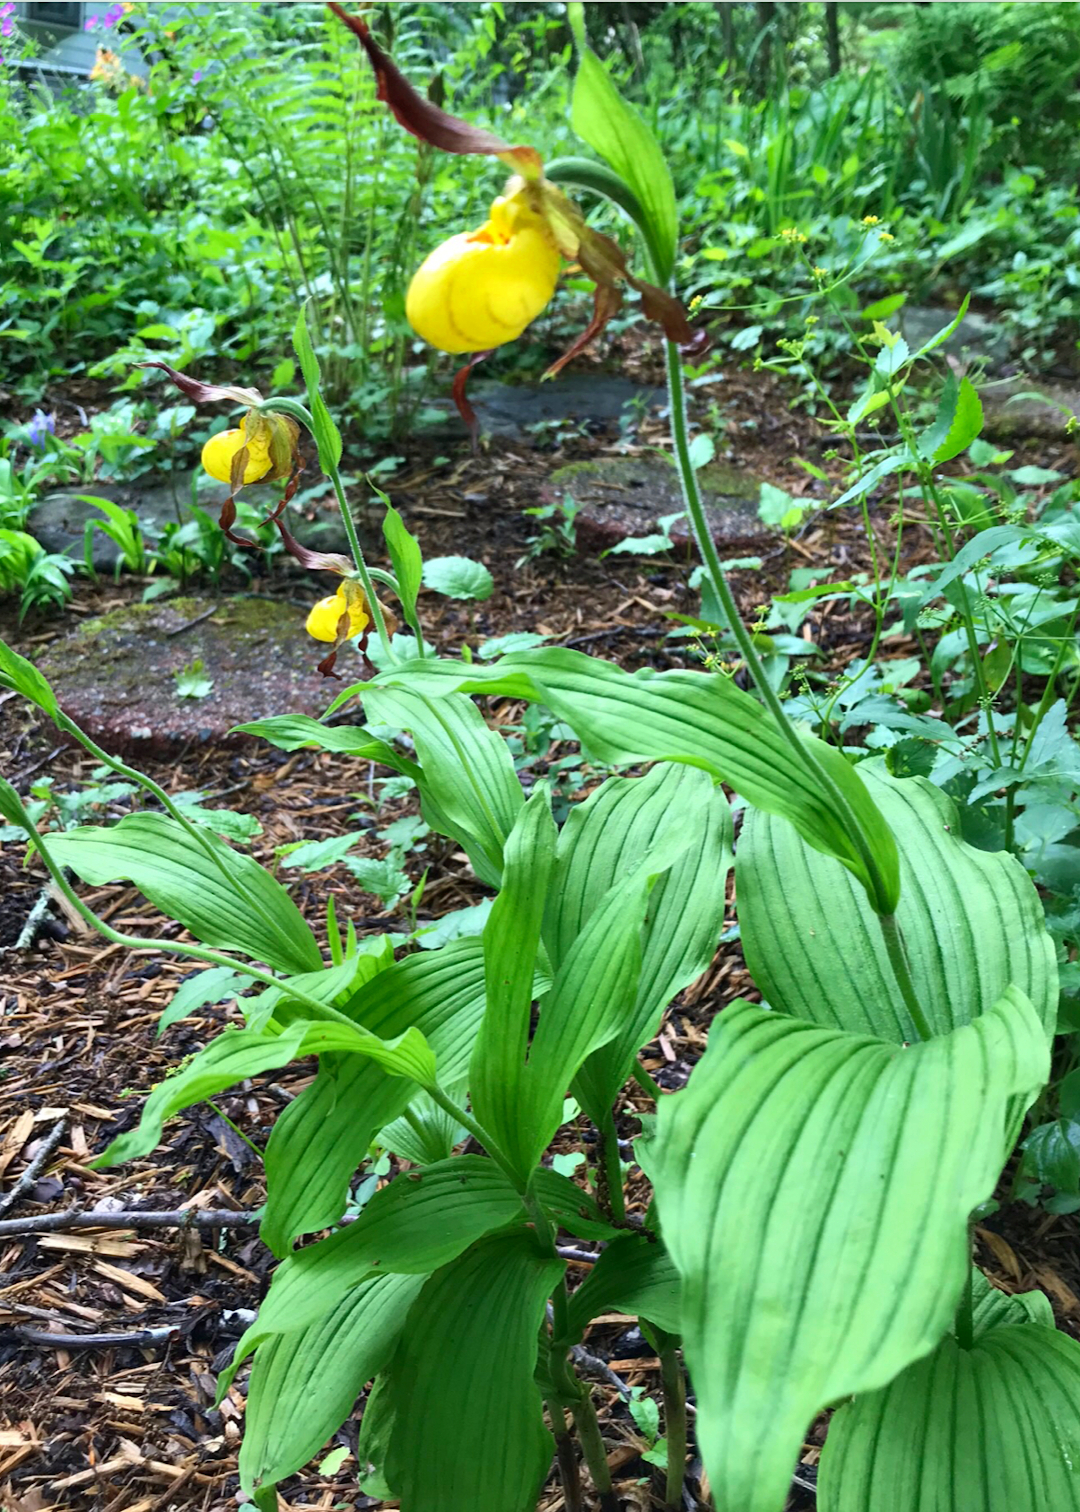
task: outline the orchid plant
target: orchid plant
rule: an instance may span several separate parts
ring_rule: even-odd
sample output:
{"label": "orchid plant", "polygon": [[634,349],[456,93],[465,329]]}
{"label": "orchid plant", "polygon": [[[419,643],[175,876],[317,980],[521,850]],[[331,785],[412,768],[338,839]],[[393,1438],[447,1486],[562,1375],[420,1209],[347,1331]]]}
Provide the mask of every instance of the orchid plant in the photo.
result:
{"label": "orchid plant", "polygon": [[[991,1196],[1029,1107],[1047,1080],[1058,993],[1056,960],[1034,887],[1018,860],[964,844],[950,800],[923,778],[894,779],[875,757],[854,762],[787,721],[736,611],[706,526],[689,453],[679,345],[695,338],[669,284],[678,251],[674,191],[661,151],[584,41],[580,12],[573,126],[601,159],[549,164],[442,112],[412,89],[360,19],[334,8],[371,57],[381,96],[404,127],[442,151],[494,153],[515,170],[483,228],[454,237],[422,264],[409,295],[409,319],[432,344],[470,356],[518,336],[551,296],[562,259],[575,259],[596,281],[595,335],[628,283],[665,328],[675,458],[706,574],[759,696],[712,671],[635,672],[559,647],[513,652],[481,668],[425,654],[417,611],[422,549],[390,508],[384,531],[393,574],[366,566],[337,472],[341,449],[302,317],[293,335],[307,387],[307,405],[173,377],[194,398],[244,405],[243,424],[208,443],[203,464],[231,487],[222,527],[232,530],[236,488],[272,478],[287,482],[273,519],[289,544],[285,512],[305,429],[341,502],[353,559],[294,555],[342,580],[307,623],[336,652],[372,624],[384,645],[378,673],[340,691],[329,712],[359,699],[372,729],[287,715],[242,726],[287,751],[310,746],[384,765],[416,782],[426,823],[460,847],[495,900],[479,932],[397,959],[386,936],[361,940],[329,919],[330,963],[282,885],[77,731],[34,666],[0,644],[0,685],[20,691],[103,762],[147,788],[164,809],[46,837],[37,834],[15,790],[0,781],[0,813],[21,827],[71,904],[110,939],[136,950],[164,950],[245,975],[262,990],[241,1000],[247,1026],[221,1034],[148,1096],[140,1121],[99,1157],[106,1165],[148,1153],[175,1112],[302,1055],[318,1055],[318,1075],[280,1116],[266,1151],[265,1240],[282,1263],[219,1388],[253,1355],[240,1466],[243,1489],[263,1508],[343,1422],[366,1387],[359,1446],[368,1491],[413,1512],[530,1512],[555,1459],[568,1512],[586,1506],[581,1460],[604,1512],[620,1505],[590,1388],[573,1361],[592,1320],[612,1308],[636,1315],[660,1362],[668,1455],[663,1504],[683,1507],[689,1435],[683,1362],[695,1397],[694,1435],[717,1512],[781,1512],[809,1424],[833,1406],[817,1491],[824,1512],[996,1512],[1080,1508],[1080,1344],[1058,1331],[1042,1294],[1005,1295],[971,1265],[970,1222]],[[742,952],[765,1003],[729,1003],[683,1090],[662,1094],[638,1060],[673,999],[711,963],[724,924],[726,877],[734,865]],[[557,827],[543,781],[526,800],[506,742],[472,700],[492,695],[544,704],[600,760],[618,769]],[[128,879],[197,943],[127,937],[96,917],[67,877],[93,885]],[[592,231],[559,185],[604,193],[638,227],[655,283],[636,278],[615,242]],[[597,1130],[597,1168],[589,1189],[554,1170],[548,1151],[568,1115],[566,1093]],[[642,1116],[634,1151],[654,1194],[643,1221],[627,1207],[616,1110]],[[397,1157],[399,1172],[344,1226],[352,1176],[374,1149]],[[419,647],[393,636],[374,581],[397,599]],[[563,1235],[591,1246],[584,1281],[569,1287]],[[746,803],[736,856],[724,783]]]}

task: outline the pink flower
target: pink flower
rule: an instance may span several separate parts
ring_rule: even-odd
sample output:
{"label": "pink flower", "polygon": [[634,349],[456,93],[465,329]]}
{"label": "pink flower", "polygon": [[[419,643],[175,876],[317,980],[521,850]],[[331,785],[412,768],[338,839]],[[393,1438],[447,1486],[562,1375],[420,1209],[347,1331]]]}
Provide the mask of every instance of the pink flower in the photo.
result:
{"label": "pink flower", "polygon": [[192,84],[198,84],[204,76],[203,70],[195,70],[192,75],[191,80]]}

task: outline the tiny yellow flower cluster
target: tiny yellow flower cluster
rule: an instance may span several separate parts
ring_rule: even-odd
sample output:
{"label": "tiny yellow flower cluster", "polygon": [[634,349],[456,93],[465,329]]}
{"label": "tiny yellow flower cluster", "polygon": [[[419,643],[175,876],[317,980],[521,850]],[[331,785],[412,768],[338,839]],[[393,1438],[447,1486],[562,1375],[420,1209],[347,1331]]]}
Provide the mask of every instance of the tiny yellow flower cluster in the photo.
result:
{"label": "tiny yellow flower cluster", "polygon": [[808,236],[804,233],[793,227],[782,228],[779,234],[782,239],[793,244],[805,244],[808,240]]}
{"label": "tiny yellow flower cluster", "polygon": [[862,224],[869,226],[873,226],[879,224],[880,218],[875,215],[868,215],[863,217]]}
{"label": "tiny yellow flower cluster", "polygon": [[879,240],[886,243],[895,241],[895,236],[887,231],[879,232]]}

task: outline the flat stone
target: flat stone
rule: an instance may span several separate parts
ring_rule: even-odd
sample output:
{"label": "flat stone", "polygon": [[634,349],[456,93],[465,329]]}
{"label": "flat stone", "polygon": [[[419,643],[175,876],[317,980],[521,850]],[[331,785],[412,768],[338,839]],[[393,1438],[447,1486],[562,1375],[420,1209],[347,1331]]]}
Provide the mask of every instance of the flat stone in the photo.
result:
{"label": "flat stone", "polygon": [[[562,497],[571,496],[581,507],[576,517],[577,543],[591,550],[606,550],[628,538],[645,536],[657,530],[659,519],[684,509],[677,472],[672,461],[659,455],[638,457],[614,457],[570,464],[552,473],[552,484]],[[727,555],[773,543],[778,533],[759,519],[757,509],[761,479],[719,460],[697,471],[709,524],[716,546]],[[692,538],[687,520],[675,524],[670,534],[676,547],[684,548]]]}
{"label": "flat stone", "polygon": [[[192,743],[241,744],[252,737],[229,734],[236,724],[289,712],[320,717],[338,686],[322,678],[315,668],[324,651],[304,633],[304,611],[287,604],[252,598],[214,599],[187,597],[149,604],[126,606],[89,621],[49,648],[38,663],[56,691],[63,710],[111,753],[169,755]],[[198,660],[213,686],[206,698],[178,697],[175,674]]]}
{"label": "flat stone", "polygon": [[[1000,324],[991,317],[969,310],[959,327],[936,351],[941,354],[985,360],[990,368],[995,370],[1009,357],[1012,345],[1010,336]],[[900,331],[914,353],[955,318],[956,310],[941,306],[905,305],[899,313]]]}
{"label": "flat stone", "polygon": [[1005,382],[979,388],[985,419],[985,434],[990,438],[1003,440],[1028,438],[1063,439],[1070,419],[1080,411],[1080,389],[1050,383],[1027,377],[1016,377]]}
{"label": "flat stone", "polygon": [[[86,497],[100,497],[134,511],[148,534],[156,538],[168,523],[176,521],[178,508],[182,519],[187,519],[186,491],[178,479],[175,499],[171,482],[157,480],[124,484],[94,483],[48,492],[31,510],[26,528],[48,552],[59,553],[66,551],[80,563],[84,557],[84,531],[88,521],[105,519],[102,511],[86,501]],[[114,569],[120,555],[119,549],[102,530],[94,530],[93,535],[92,562],[96,571],[107,572]]]}
{"label": "flat stone", "polygon": [[[476,412],[481,433],[518,440],[530,439],[536,425],[564,426],[591,434],[617,432],[618,422],[629,404],[646,413],[667,401],[664,389],[638,384],[612,373],[568,373],[546,383],[513,385],[476,376],[468,387],[468,397]],[[428,434],[460,439],[466,431],[451,400],[438,399],[428,407],[444,411],[448,418]]]}

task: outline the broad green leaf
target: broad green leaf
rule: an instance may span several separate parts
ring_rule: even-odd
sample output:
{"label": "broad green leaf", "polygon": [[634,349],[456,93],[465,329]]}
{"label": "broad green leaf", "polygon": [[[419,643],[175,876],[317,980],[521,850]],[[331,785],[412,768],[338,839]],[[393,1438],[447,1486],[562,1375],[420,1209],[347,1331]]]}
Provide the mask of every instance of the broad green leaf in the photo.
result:
{"label": "broad green leaf", "polygon": [[533,998],[533,984],[545,907],[555,859],[556,831],[547,791],[540,788],[522,810],[505,846],[502,886],[483,932],[487,1006],[472,1055],[470,1082],[473,1108],[479,1121],[489,1130],[500,1148],[514,1149],[521,1120]]}
{"label": "broad green leaf", "polygon": [[398,1495],[404,1512],[532,1512],[552,1457],[552,1437],[544,1425],[540,1392],[534,1380],[539,1334],[547,1298],[563,1274],[563,1262],[541,1257],[531,1236],[515,1235],[484,1240],[430,1278],[411,1310],[387,1377],[394,1419],[386,1461],[387,1479]]}
{"label": "broad green leaf", "polygon": [[242,1080],[280,1066],[304,1055],[337,1053],[369,1059],[388,1075],[430,1085],[435,1079],[435,1058],[421,1031],[412,1026],[390,1041],[347,1024],[299,1020],[277,1035],[249,1029],[227,1029],[173,1075],[155,1087],[145,1103],[138,1127],[115,1138],[94,1164],[96,1169],[147,1154],[158,1144],[164,1122],[180,1110],[206,1100]]}
{"label": "broad green leaf", "polygon": [[406,688],[372,687],[367,702],[369,714],[379,722],[411,732],[420,762],[418,780],[423,816],[432,828],[458,841],[466,851],[479,878],[489,885],[498,886],[502,867],[502,847],[525,800],[506,742],[487,726],[477,706],[465,697],[431,699]]}
{"label": "broad green leaf", "polygon": [[449,556],[430,559],[423,564],[422,575],[424,586],[451,598],[461,600],[486,600],[494,590],[494,581],[489,570],[481,563],[463,556]]}
{"label": "broad green leaf", "polygon": [[[906,943],[916,993],[935,1033],[945,1033],[984,1014],[1012,983],[1030,999],[1048,1035],[1053,1031],[1058,993],[1055,956],[1039,897],[1022,864],[1008,853],[979,851],[963,841],[956,807],[942,791],[922,778],[894,779],[877,760],[862,762],[855,771],[871,790],[900,847],[902,889],[896,916]],[[740,835],[736,872],[741,937],[748,969],[771,1007],[829,1026],[908,1043],[917,1037],[895,980],[878,924],[859,887],[839,863],[812,850],[791,829],[765,814],[748,814]]]}
{"label": "broad green leaf", "polygon": [[832,1417],[820,1467],[818,1505],[822,1512],[859,1512],[880,1507],[893,1512],[1047,1512],[1078,1512],[1080,1502],[1080,1344],[1071,1337],[1035,1322],[1015,1322],[986,1330],[968,1350],[948,1334],[932,1354],[910,1366],[884,1389],[858,1397]]}
{"label": "broad green leaf", "polygon": [[[724,676],[681,670],[660,673],[648,668],[629,674],[616,666],[564,648],[545,647],[509,655],[493,666],[463,669],[460,663],[426,660],[401,665],[382,675],[375,685],[402,685],[432,698],[455,692],[506,696],[541,702],[571,726],[591,755],[611,765],[670,759],[702,768],[737,789],[754,806],[789,819],[809,843],[826,854],[837,856],[869,890],[878,912],[893,912],[899,891],[898,857],[889,829],[854,770],[837,750],[809,736],[800,737],[844,797],[864,844],[861,848],[847,831],[828,790],[799,757],[763,706]],[[335,701],[335,707],[351,696],[370,697],[371,683],[348,688]],[[863,858],[863,848],[874,858],[877,888]]]}
{"label": "broad green leaf", "polygon": [[[467,1131],[427,1093],[421,1091],[409,1102],[408,1115],[392,1120],[379,1131],[375,1141],[383,1148],[419,1166],[429,1166],[450,1157],[456,1145],[467,1138]],[[457,1105],[464,1107],[467,1101],[467,1083],[463,1081],[443,1088]]]}
{"label": "broad green leaf", "polygon": [[[361,1389],[390,1361],[407,1314],[427,1279],[419,1275],[383,1275],[366,1280],[343,1296],[334,1308],[303,1327],[267,1339],[258,1350],[249,1382],[239,1465],[241,1487],[250,1494],[268,1491],[278,1482],[302,1467],[346,1420]],[[276,1497],[270,1497],[265,1504],[276,1510]]]}
{"label": "broad green leaf", "polygon": [[609,1111],[639,1049],[656,1032],[664,1007],[710,965],[722,929],[727,871],[731,864],[731,819],[728,804],[706,773],[675,763],[660,763],[642,778],[610,778],[585,803],[574,806],[559,836],[559,865],[551,892],[544,938],[556,968],[609,888],[639,864],[658,837],[684,834],[694,840],[655,886],[650,899],[636,999],[615,1037],[588,1057],[575,1081],[575,1092],[595,1122]]}
{"label": "broad green leaf", "polygon": [[967,377],[962,377],[957,388],[954,408],[947,432],[932,452],[931,459],[936,465],[954,458],[967,449],[971,442],[977,438],[983,428],[983,410],[977,391]]}
{"label": "broad green leaf", "polygon": [[719,1512],[780,1512],[806,1426],[824,1405],[852,1393],[875,1390],[935,1347],[952,1320],[968,1268],[968,1220],[973,1209],[991,1195],[1011,1145],[1017,1106],[1028,1106],[1049,1072],[1049,1054],[1043,1027],[1027,998],[1010,988],[987,1014],[947,1035],[912,1047],[819,1027],[737,1000],[714,1022],[706,1055],[695,1068],[685,1091],[660,1100],[655,1136],[644,1151],[667,1247],[683,1279],[683,1338],[698,1405],[697,1434]]}
{"label": "broad green leaf", "polygon": [[983,1273],[972,1265],[973,1305],[973,1337],[977,1341],[985,1334],[996,1328],[1026,1323],[1033,1323],[1051,1328],[1055,1327],[1052,1307],[1044,1291],[1036,1291],[1014,1294],[1005,1293],[992,1286]]}
{"label": "broad green leaf", "polygon": [[979,532],[965,543],[956,554],[933,579],[933,596],[940,594],[945,587],[971,570],[1002,547],[1036,534],[1034,530],[1015,525],[996,525]]}
{"label": "broad green leaf", "polygon": [[646,223],[641,229],[646,236],[657,282],[666,286],[673,272],[678,240],[678,222],[674,184],[663,151],[643,119],[621,97],[600,60],[587,44],[579,7],[569,7],[578,47],[579,63],[571,100],[571,123],[574,130],[628,184],[645,211]]}
{"label": "broad green leaf", "polygon": [[416,539],[408,530],[399,512],[391,505],[387,504],[383,524],[383,532],[394,570],[406,619],[410,619],[415,615],[418,592],[421,586],[423,573],[423,561],[421,549]]}
{"label": "broad green leaf", "polygon": [[339,465],[343,449],[342,438],[320,392],[320,368],[312,346],[307,320],[307,304],[299,310],[292,334],[292,343],[301,367],[307,393],[308,407],[312,417],[314,438],[317,446],[320,466],[327,476],[331,476]]}
{"label": "broad green leaf", "polygon": [[546,1213],[557,1225],[576,1237],[607,1241],[618,1237],[620,1231],[604,1218],[594,1198],[567,1177],[548,1167],[540,1167],[533,1173],[531,1188],[533,1195],[539,1199]]}
{"label": "broad green leaf", "polygon": [[228,997],[238,997],[250,987],[252,980],[224,965],[202,969],[182,983],[161,1015],[154,1036],[159,1037],[168,1027],[200,1008]]}
{"label": "broad green leaf", "polygon": [[0,687],[16,691],[36,705],[51,718],[56,721],[60,713],[58,702],[50,684],[41,672],[29,661],[17,653],[4,641],[0,639]]}
{"label": "broad green leaf", "polygon": [[[355,1056],[326,1056],[321,1059],[317,1078],[280,1114],[265,1152],[268,1200],[261,1236],[276,1254],[286,1253],[293,1237],[334,1224],[346,1207],[349,1179],[367,1152],[375,1133],[404,1112],[416,1088],[387,1074],[374,1063]],[[468,937],[437,950],[406,956],[366,985],[341,1009],[383,1039],[391,1039],[413,1026],[423,1033],[437,1059],[442,1086],[450,1087],[465,1077],[485,1002],[482,942]],[[547,986],[542,980],[533,987],[538,996]]]}
{"label": "broad green leaf", "polygon": [[265,739],[279,749],[291,751],[307,747],[315,747],[375,762],[415,779],[419,774],[418,766],[385,742],[372,736],[362,727],[350,725],[328,726],[304,715],[281,715],[240,725],[231,733],[244,733]]}
{"label": "broad green leaf", "polygon": [[524,1072],[520,1077],[517,1122],[507,1133],[506,1152],[521,1177],[527,1178],[561,1123],[565,1091],[588,1055],[617,1036],[635,1004],[641,963],[642,928],[653,884],[687,848],[687,836],[672,836],[657,844],[628,876],[621,879],[607,893],[569,949],[555,976],[550,994],[543,1001]]}
{"label": "broad green leaf", "polygon": [[123,879],[132,882],[156,906],[207,945],[234,949],[289,975],[321,968],[321,958],[314,935],[284,888],[252,858],[234,850],[207,831],[198,840],[167,815],[140,813],[128,815],[115,825],[82,827],[50,837],[50,850],[57,861],[73,870],[84,882],[97,886]]}
{"label": "broad green leaf", "polygon": [[572,1294],[568,1309],[569,1343],[579,1341],[591,1319],[609,1310],[623,1311],[643,1317],[670,1333],[678,1334],[682,1326],[681,1301],[682,1285],[680,1275],[661,1241],[640,1233],[623,1234],[607,1246],[583,1283]]}
{"label": "broad green leaf", "polygon": [[403,1173],[374,1195],[356,1220],[323,1240],[289,1255],[278,1268],[257,1317],[238,1344],[233,1368],[268,1337],[307,1326],[330,1310],[370,1275],[377,1273],[428,1274],[451,1261],[492,1230],[524,1217],[523,1199],[493,1160],[478,1156],[458,1156],[419,1171]]}

